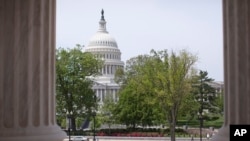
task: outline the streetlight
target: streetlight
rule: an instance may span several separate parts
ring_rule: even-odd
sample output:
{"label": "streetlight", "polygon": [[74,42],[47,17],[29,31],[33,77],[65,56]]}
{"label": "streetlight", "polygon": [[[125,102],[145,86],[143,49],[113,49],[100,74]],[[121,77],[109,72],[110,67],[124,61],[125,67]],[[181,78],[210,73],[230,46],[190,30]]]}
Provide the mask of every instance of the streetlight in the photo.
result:
{"label": "streetlight", "polygon": [[68,134],[69,132],[69,141],[71,140],[70,135],[71,121],[71,116],[73,115],[72,111],[70,112],[67,111],[66,115],[67,113],[67,117],[69,121]]}
{"label": "streetlight", "polygon": [[93,141],[95,141],[96,140],[95,135],[95,124],[96,110],[96,95],[94,95],[94,100],[95,104],[94,102],[95,106],[93,108],[93,114],[92,112],[93,120],[94,120],[93,123],[94,126],[93,131]]}
{"label": "streetlight", "polygon": [[93,132],[93,141],[97,140],[95,138],[95,122],[96,112],[94,110],[93,115],[93,121],[94,119],[93,124],[94,127]]}
{"label": "streetlight", "polygon": [[203,120],[203,103],[204,105],[203,100],[203,91],[204,93],[203,83],[201,79],[200,95],[200,108],[198,114],[198,118],[200,122],[200,141],[202,141],[202,134]]}
{"label": "streetlight", "polygon": [[202,134],[203,120],[203,114],[202,110],[199,110],[198,117],[198,118],[200,122],[200,141],[202,141]]}

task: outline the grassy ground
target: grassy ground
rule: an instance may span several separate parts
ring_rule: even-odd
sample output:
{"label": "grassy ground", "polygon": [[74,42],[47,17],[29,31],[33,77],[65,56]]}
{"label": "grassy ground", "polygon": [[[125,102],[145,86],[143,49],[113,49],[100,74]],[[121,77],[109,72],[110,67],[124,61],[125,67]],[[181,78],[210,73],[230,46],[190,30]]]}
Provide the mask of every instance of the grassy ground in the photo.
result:
{"label": "grassy ground", "polygon": [[[203,123],[203,127],[206,128],[212,127],[216,128],[220,128],[223,124],[223,119],[224,121],[223,117],[220,117],[219,119],[212,121],[208,121],[204,120]],[[190,121],[184,120],[178,120],[177,125],[178,126],[182,126],[187,125],[189,127],[199,127],[200,125],[200,121],[196,119]]]}

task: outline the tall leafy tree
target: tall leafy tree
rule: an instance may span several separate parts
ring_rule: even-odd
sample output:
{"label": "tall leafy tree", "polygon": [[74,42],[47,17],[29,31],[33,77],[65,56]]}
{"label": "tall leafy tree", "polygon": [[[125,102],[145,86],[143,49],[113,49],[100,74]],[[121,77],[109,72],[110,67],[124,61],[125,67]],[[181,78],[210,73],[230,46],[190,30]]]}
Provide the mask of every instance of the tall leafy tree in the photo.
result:
{"label": "tall leafy tree", "polygon": [[152,49],[151,53],[155,59],[152,68],[155,73],[155,77],[153,82],[156,84],[154,90],[156,94],[157,99],[162,109],[170,128],[171,141],[175,141],[175,130],[177,119],[178,113],[183,104],[185,99],[189,94],[191,89],[191,85],[190,81],[192,77],[191,75],[191,71],[195,62],[197,61],[197,56],[193,55],[185,50],[183,50],[178,53],[172,51],[169,55],[166,50],[161,51],[157,52]]}
{"label": "tall leafy tree", "polygon": [[223,91],[219,93],[218,92],[218,97],[216,99],[214,103],[215,103],[215,104],[218,108],[218,113],[222,115],[223,115],[224,107],[224,92]]}
{"label": "tall leafy tree", "polygon": [[97,59],[90,53],[86,52],[82,52],[82,48],[78,45],[72,49],[68,49],[60,48],[56,50],[56,102],[57,116],[59,120],[66,117],[66,113],[72,113],[71,118],[71,127],[75,130],[75,119],[78,117],[86,117],[91,114],[91,108],[95,107],[97,103],[94,97],[94,93],[92,89],[92,82],[88,77],[98,75],[98,71],[102,65],[102,61]]}
{"label": "tall leafy tree", "polygon": [[188,122],[194,119],[196,119],[197,115],[197,111],[199,110],[200,106],[200,104],[195,100],[195,96],[190,92],[189,94],[185,95],[185,97],[183,99],[183,104],[182,102],[178,115],[179,113],[178,118],[178,120],[182,119],[181,120],[185,119],[186,120],[186,124],[188,127]]}
{"label": "tall leafy tree", "polygon": [[140,55],[127,61],[126,65],[126,69],[124,73],[122,70],[116,72],[116,80],[118,80],[122,83],[121,89],[119,95],[119,100],[115,110],[115,114],[117,119],[122,123],[125,124],[130,127],[134,128],[138,125],[145,126],[149,125],[149,126],[154,124],[161,117],[161,112],[159,112],[159,105],[156,104],[152,101],[154,97],[153,92],[153,88],[152,83],[145,79],[144,70],[148,69],[147,62],[150,57],[151,56],[145,55]]}
{"label": "tall leafy tree", "polygon": [[[108,93],[105,97],[103,103],[103,105],[101,105],[99,111],[98,116],[100,117],[101,123],[101,124],[105,124],[108,125],[108,126],[110,130],[111,125],[115,122],[114,118],[115,114],[114,116],[114,111],[116,104],[113,98],[113,95],[110,93]],[[110,135],[110,132],[109,133]]]}
{"label": "tall leafy tree", "polygon": [[159,51],[152,50],[149,55],[143,55],[130,59],[127,64],[125,72],[125,76],[119,77],[125,79],[123,82],[124,86],[122,88],[120,95],[120,100],[117,107],[122,107],[124,108],[119,110],[122,118],[127,118],[123,121],[130,122],[134,122],[138,123],[143,121],[143,117],[148,116],[147,120],[144,120],[146,124],[150,123],[150,118],[156,120],[156,119],[153,115],[157,115],[157,117],[164,117],[165,121],[169,124],[171,136],[171,140],[175,141],[175,129],[178,113],[180,109],[185,102],[185,99],[190,96],[192,72],[193,66],[197,59],[197,57],[184,50],[183,50],[178,53],[172,52],[168,54],[167,50]]}
{"label": "tall leafy tree", "polygon": [[[200,104],[200,107],[198,112],[203,115],[204,113],[203,118],[208,120],[214,115],[212,114],[216,114],[220,113],[220,109],[218,103],[217,105],[217,100],[219,97],[217,99],[216,95],[216,91],[215,88],[212,87],[211,84],[214,80],[214,79],[208,77],[208,73],[209,72],[200,70],[198,75],[196,76],[195,77],[195,81],[193,85],[193,93],[195,96],[196,101]],[[205,114],[205,112],[205,111],[209,112]]]}

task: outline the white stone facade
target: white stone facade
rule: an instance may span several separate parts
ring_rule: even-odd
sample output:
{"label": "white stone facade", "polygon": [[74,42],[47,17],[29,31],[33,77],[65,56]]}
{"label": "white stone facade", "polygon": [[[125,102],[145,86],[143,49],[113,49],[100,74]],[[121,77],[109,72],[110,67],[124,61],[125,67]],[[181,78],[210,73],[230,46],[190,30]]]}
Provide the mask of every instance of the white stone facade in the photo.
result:
{"label": "white stone facade", "polygon": [[121,53],[118,47],[116,40],[111,36],[109,34],[106,29],[106,22],[104,18],[104,13],[102,9],[102,14],[101,19],[99,22],[99,29],[93,36],[90,40],[88,45],[85,49],[85,52],[90,52],[95,55],[94,56],[103,60],[104,61],[104,65],[102,69],[100,69],[100,71],[101,75],[91,78],[94,82],[93,89],[95,92],[97,97],[100,101],[100,104],[102,104],[106,96],[109,95],[113,98],[114,102],[118,100],[118,96],[117,94],[120,87],[116,82],[115,84],[114,77],[115,73],[118,68],[124,68],[124,63],[121,59]]}
{"label": "white stone facade", "polygon": [[218,95],[219,97],[223,95],[224,89],[224,82],[222,81],[212,81],[214,82],[209,82],[208,85],[209,85],[213,88],[215,89],[215,94],[216,98]]}

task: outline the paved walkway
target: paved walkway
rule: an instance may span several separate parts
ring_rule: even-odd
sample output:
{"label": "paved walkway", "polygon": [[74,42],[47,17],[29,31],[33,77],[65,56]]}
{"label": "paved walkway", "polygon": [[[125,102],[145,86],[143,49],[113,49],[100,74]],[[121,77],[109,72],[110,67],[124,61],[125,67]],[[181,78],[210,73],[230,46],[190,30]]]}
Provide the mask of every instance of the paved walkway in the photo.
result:
{"label": "paved walkway", "polygon": [[[96,141],[171,141],[170,138],[171,137],[109,137],[101,136],[97,136],[96,139]],[[193,140],[190,138],[176,138],[176,141],[198,141],[201,139],[199,138],[194,138]],[[93,137],[92,136],[90,137],[86,137],[89,138],[89,141],[93,141]],[[210,139],[203,138],[202,141],[210,141]],[[63,140],[66,141],[68,141],[68,139]]]}

